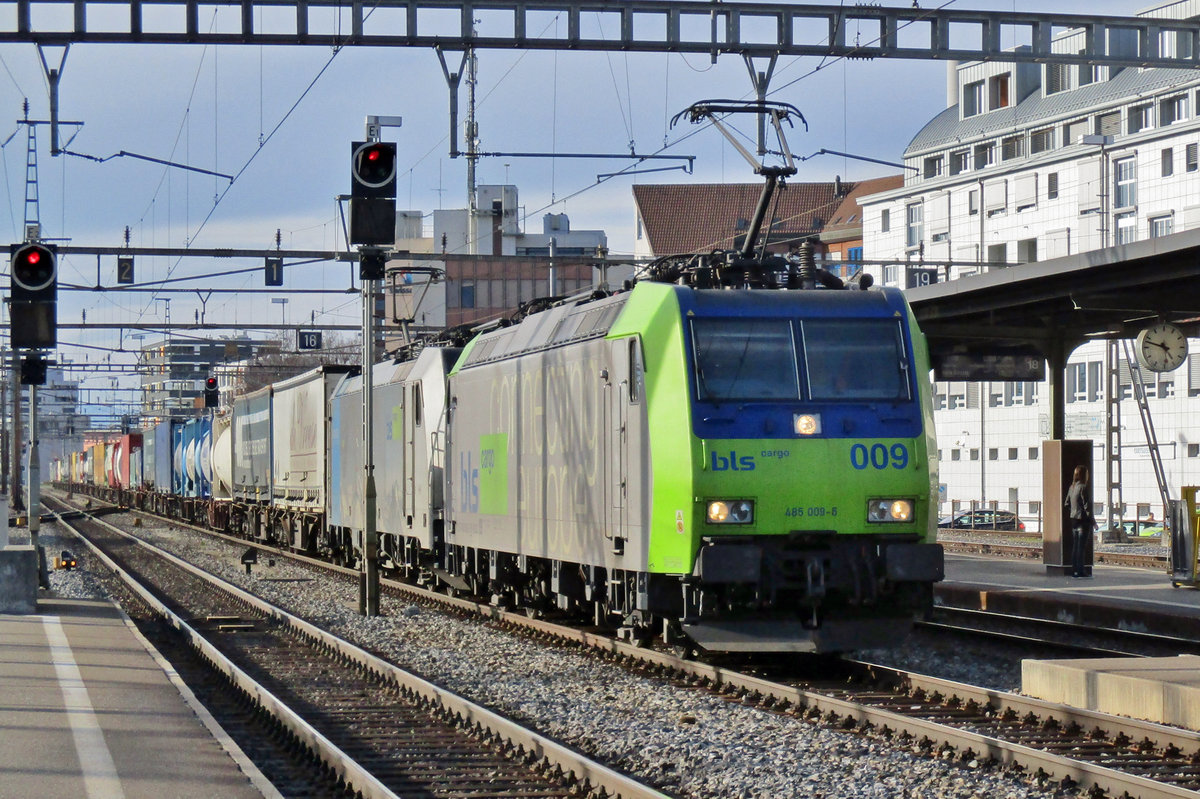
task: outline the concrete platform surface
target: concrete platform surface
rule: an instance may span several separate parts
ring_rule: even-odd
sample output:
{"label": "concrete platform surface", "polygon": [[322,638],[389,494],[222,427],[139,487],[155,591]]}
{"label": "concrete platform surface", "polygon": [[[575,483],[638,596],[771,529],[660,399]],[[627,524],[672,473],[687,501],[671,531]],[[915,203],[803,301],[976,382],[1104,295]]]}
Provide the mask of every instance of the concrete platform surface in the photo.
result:
{"label": "concrete platform surface", "polygon": [[1036,698],[1100,712],[1120,715],[1200,731],[1200,656],[1184,655],[1176,657],[1152,658],[1122,658],[1022,661],[1022,692]]}
{"label": "concrete platform surface", "polygon": [[944,582],[935,585],[935,604],[1094,626],[1145,632],[1200,640],[1200,590],[1185,587],[1173,588],[1165,571],[1096,564],[1091,578],[1081,579],[1048,574],[1040,560],[1018,560],[972,555],[947,554]]}
{"label": "concrete platform surface", "polygon": [[169,667],[111,602],[40,598],[36,615],[0,615],[0,799],[31,797],[161,799],[169,797],[230,797],[236,799],[277,795],[252,764],[234,762],[245,757],[230,743],[233,755],[215,738],[221,731]]}

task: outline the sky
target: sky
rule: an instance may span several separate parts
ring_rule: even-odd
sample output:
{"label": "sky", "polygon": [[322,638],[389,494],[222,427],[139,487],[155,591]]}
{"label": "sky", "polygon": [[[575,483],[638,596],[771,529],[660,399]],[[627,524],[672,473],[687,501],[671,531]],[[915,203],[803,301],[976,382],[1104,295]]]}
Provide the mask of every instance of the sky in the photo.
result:
{"label": "sky", "polygon": [[[466,207],[466,162],[449,157],[449,94],[436,53],[430,49],[326,47],[79,44],[70,48],[62,65],[58,117],[83,124],[61,128],[75,156],[51,157],[48,127],[37,126],[39,220],[44,238],[78,246],[121,246],[127,227],[132,246],[272,248],[278,234],[285,250],[343,248],[336,195],[348,193],[350,142],[362,139],[366,115],[401,116],[404,124],[383,134],[399,146],[397,208],[423,211]],[[526,232],[540,233],[544,213],[567,213],[574,229],[603,229],[614,256],[633,252],[632,184],[641,182],[758,182],[745,162],[714,129],[669,121],[695,101],[753,96],[742,58],[652,54],[479,51],[477,114],[482,152],[653,153],[696,157],[692,174],[679,170],[598,180],[629,162],[593,159],[482,158],[476,182],[516,184]],[[808,57],[779,60],[769,98],[795,105],[809,122],[788,132],[790,149],[799,155],[824,148],[897,162],[914,133],[945,106],[945,64],[933,61],[849,61]],[[286,287],[336,291],[286,295],[286,305],[264,296],[169,294],[69,290],[114,282],[115,259],[76,255],[60,259],[59,321],[143,325],[194,320],[203,309],[206,322],[356,324],[361,318],[359,297],[346,294],[351,267],[320,263],[287,270]],[[19,124],[27,100],[30,120],[48,120],[48,91],[38,50],[26,45],[0,45],[0,131],[4,201],[0,208],[0,228],[12,243],[24,239],[27,127]],[[131,331],[61,330],[58,360],[73,363],[92,400],[119,404],[133,400],[132,350],[161,336],[133,340]],[[137,261],[138,281],[184,277],[174,288],[262,288],[261,262],[156,257]],[[1061,0],[1057,2],[941,0],[937,5],[986,10],[1131,15],[1148,4],[1126,0]],[[828,155],[802,161],[796,181],[860,180],[898,170]],[[127,157],[97,160],[124,151],[237,177],[232,180]],[[233,9],[208,6],[200,23],[219,27]],[[0,10],[0,30],[14,29],[14,3]],[[258,267],[247,274],[204,277],[238,267]],[[63,50],[48,48],[45,56],[55,68]],[[460,122],[466,118],[466,85],[461,89]],[[885,5],[910,7],[910,0],[886,0]],[[749,120],[734,123],[749,134]]]}

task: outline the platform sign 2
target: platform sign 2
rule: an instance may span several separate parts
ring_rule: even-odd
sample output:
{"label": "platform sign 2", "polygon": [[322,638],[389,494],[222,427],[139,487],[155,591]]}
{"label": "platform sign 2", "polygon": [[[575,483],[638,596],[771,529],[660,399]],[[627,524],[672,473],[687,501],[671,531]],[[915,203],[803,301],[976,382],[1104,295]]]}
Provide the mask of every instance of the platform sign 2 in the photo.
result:
{"label": "platform sign 2", "polygon": [[322,333],[319,331],[306,331],[302,330],[298,332],[298,350],[316,350],[322,348]]}
{"label": "platform sign 2", "polygon": [[117,259],[117,265],[116,282],[119,284],[132,284],[135,282],[134,259],[133,255],[119,255]]}

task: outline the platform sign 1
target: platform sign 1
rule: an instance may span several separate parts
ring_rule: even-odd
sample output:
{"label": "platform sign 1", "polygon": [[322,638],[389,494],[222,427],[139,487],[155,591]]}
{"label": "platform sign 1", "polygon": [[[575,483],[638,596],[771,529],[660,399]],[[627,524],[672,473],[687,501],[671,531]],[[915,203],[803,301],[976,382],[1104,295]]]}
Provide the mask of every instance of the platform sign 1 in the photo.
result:
{"label": "platform sign 1", "polygon": [[298,350],[316,350],[322,348],[322,335],[321,331],[306,331],[302,330],[298,332]]}
{"label": "platform sign 1", "polygon": [[282,257],[267,256],[265,259],[264,271],[265,285],[269,287],[279,287],[283,285],[283,261]]}
{"label": "platform sign 1", "polygon": [[907,269],[906,288],[913,288],[931,285],[937,283],[938,271],[936,267],[910,267]]}

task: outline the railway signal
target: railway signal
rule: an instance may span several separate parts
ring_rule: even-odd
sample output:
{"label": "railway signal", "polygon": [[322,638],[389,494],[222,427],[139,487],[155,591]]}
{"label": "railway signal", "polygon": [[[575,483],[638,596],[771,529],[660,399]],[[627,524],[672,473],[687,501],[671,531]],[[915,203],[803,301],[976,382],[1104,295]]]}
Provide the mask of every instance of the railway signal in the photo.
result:
{"label": "railway signal", "polygon": [[218,407],[219,401],[219,393],[218,382],[215,377],[211,376],[205,379],[204,392],[204,408],[213,408]]}
{"label": "railway signal", "polygon": [[394,198],[396,191],[396,160],[397,148],[395,143],[374,141],[352,143],[352,197],[371,197]]}
{"label": "railway signal", "polygon": [[56,313],[57,277],[56,252],[53,247],[37,243],[11,245],[10,326],[11,346],[16,349],[43,349],[56,347]]}
{"label": "railway signal", "polygon": [[395,236],[396,148],[395,142],[352,142],[350,216],[350,243],[364,245],[393,244]]}
{"label": "railway signal", "polygon": [[43,356],[35,354],[29,354],[22,360],[20,370],[20,385],[45,385],[47,374],[47,361]]}

